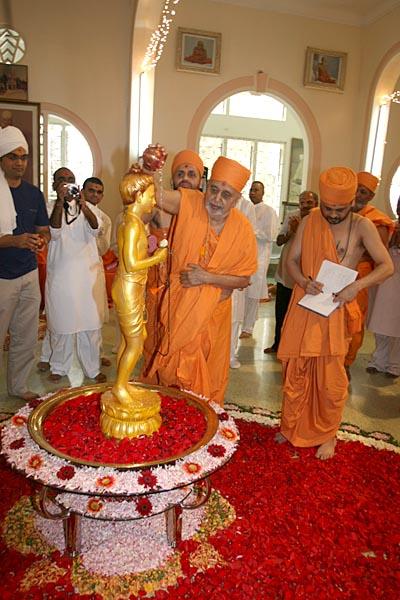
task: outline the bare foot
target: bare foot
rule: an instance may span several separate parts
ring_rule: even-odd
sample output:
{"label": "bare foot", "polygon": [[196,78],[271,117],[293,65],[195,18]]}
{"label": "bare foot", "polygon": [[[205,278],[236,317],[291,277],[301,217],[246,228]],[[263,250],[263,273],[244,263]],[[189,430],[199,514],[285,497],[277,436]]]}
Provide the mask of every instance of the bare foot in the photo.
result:
{"label": "bare foot", "polygon": [[104,374],[100,372],[94,379],[97,383],[103,383],[107,381],[107,376]]}
{"label": "bare foot", "polygon": [[103,366],[107,367],[111,366],[111,360],[106,357],[101,357],[101,366]]}
{"label": "bare foot", "polygon": [[41,362],[37,363],[37,369],[41,372],[46,372],[50,367],[49,363],[44,361],[39,361]]}
{"label": "bare foot", "polygon": [[248,332],[244,331],[243,330],[239,336],[239,339],[251,338],[252,336],[252,334]]}
{"label": "bare foot", "polygon": [[266,354],[270,354],[275,353],[277,352],[277,348],[273,345],[270,347],[265,348],[263,352]]}
{"label": "bare foot", "polygon": [[62,375],[54,373],[50,373],[48,377],[48,380],[52,382],[57,382],[61,380],[62,376]]}
{"label": "bare foot", "polygon": [[336,440],[336,438],[333,438],[324,443],[318,448],[316,453],[316,457],[322,460],[325,460],[333,457],[335,452]]}
{"label": "bare foot", "polygon": [[274,441],[279,444],[283,444],[283,443],[287,442],[287,438],[280,432],[277,432],[274,437]]}

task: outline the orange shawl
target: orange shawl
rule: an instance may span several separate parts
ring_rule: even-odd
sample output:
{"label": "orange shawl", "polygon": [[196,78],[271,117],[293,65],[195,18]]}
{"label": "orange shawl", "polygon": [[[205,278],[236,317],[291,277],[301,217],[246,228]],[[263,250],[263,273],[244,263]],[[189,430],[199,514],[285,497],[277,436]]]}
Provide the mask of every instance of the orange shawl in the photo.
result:
{"label": "orange shawl", "polygon": [[376,227],[384,226],[384,227],[388,228],[390,236],[394,230],[394,224],[392,220],[384,213],[373,206],[367,204],[364,208],[359,211],[358,214],[367,218],[374,223]]}
{"label": "orange shawl", "polygon": [[[282,360],[301,357],[322,356],[333,356],[346,355],[350,333],[360,329],[360,311],[355,300],[336,310],[327,318],[319,315],[299,306],[298,302],[306,294],[302,287],[296,284],[293,291],[289,308],[284,322],[283,331],[278,353],[278,358]],[[307,223],[303,233],[301,259],[301,268],[304,275],[315,279],[324,259],[339,263],[333,237],[328,223],[321,214],[320,209],[313,209],[307,219]]]}
{"label": "orange shawl", "polygon": [[[177,385],[208,397],[212,392],[212,371],[225,370],[225,363],[229,366],[230,298],[219,305],[221,289],[210,285],[204,285],[188,288],[182,287],[179,280],[179,274],[189,263],[200,264],[202,248],[210,243],[214,233],[210,229],[208,215],[204,205],[204,194],[198,191],[181,189],[181,201],[172,248],[172,263],[169,289],[164,297],[160,312],[161,336],[162,340],[148,377],[154,384],[154,374],[163,385]],[[207,270],[214,273],[241,276],[249,276],[257,270],[257,249],[255,237],[248,220],[236,209],[232,209],[221,233],[217,238],[215,249],[207,265]],[[215,361],[215,346],[218,342],[214,335],[221,336],[225,330],[217,332],[222,322],[227,323],[228,331],[226,338],[228,342],[219,361]],[[227,345],[228,361],[224,359]],[[211,325],[217,314],[217,323]],[[223,392],[219,390],[219,402]]]}

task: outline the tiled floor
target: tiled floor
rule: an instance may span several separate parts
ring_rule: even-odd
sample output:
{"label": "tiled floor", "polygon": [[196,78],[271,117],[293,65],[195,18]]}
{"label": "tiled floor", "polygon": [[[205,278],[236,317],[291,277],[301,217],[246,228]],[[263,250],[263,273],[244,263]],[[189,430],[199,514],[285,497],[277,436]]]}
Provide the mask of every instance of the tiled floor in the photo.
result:
{"label": "tiled floor", "polygon": [[[273,337],[274,319],[274,302],[261,304],[253,338],[242,340],[239,352],[239,359],[242,365],[240,369],[230,371],[230,381],[225,400],[245,406],[261,406],[275,411],[280,409],[281,397],[281,375],[280,364],[273,355],[265,355],[262,350],[271,343]],[[349,396],[344,414],[344,421],[355,424],[368,431],[383,431],[391,434],[400,441],[400,378],[394,381],[382,375],[369,375],[365,370],[369,356],[373,348],[373,336],[367,333],[362,349],[352,369],[352,378]],[[72,385],[77,386],[86,384],[79,366],[75,364],[67,378],[63,378],[58,384],[50,383],[47,379],[48,373],[40,373],[34,369],[29,382],[30,388],[42,394]],[[23,405],[22,401],[9,398],[6,392],[4,369],[0,373],[0,412],[13,412]],[[111,351],[114,341],[114,326],[112,321],[104,327],[103,334],[104,353],[114,362],[115,358]],[[102,369],[111,381],[116,369],[112,366]],[[37,350],[39,358],[40,343]]]}

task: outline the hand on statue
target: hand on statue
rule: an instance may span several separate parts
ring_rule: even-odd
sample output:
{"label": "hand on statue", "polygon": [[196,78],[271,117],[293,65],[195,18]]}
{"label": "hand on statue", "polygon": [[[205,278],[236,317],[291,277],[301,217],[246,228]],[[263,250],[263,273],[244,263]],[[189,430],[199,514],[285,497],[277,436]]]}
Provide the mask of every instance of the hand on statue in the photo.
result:
{"label": "hand on statue", "polygon": [[347,286],[342,290],[336,294],[334,294],[334,302],[337,302],[341,306],[347,302],[350,302],[355,299],[359,291],[357,282],[353,282],[353,283]]}
{"label": "hand on statue", "polygon": [[186,269],[180,272],[180,282],[183,287],[193,287],[207,283],[207,271],[198,265],[189,263]]}
{"label": "hand on statue", "polygon": [[317,295],[322,292],[323,288],[323,283],[321,283],[309,277],[306,284],[305,288],[304,288],[306,293],[312,295]]}
{"label": "hand on statue", "polygon": [[167,260],[168,254],[168,248],[166,247],[162,247],[160,248],[156,248],[158,249],[154,252],[153,256],[157,256],[157,257],[159,260],[159,262],[163,262]]}

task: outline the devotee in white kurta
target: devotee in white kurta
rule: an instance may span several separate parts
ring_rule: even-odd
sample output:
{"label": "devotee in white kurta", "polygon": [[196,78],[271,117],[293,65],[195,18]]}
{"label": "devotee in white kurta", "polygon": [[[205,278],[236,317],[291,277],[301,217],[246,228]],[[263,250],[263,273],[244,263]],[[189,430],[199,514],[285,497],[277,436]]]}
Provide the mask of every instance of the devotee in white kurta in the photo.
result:
{"label": "devotee in white kurta", "polygon": [[[367,371],[372,374],[379,372],[385,373],[387,377],[395,378],[400,376],[400,250],[400,223],[398,222],[390,243],[389,251],[394,265],[394,274],[377,287],[373,304],[369,311],[367,323],[367,328],[374,332],[376,347],[367,367]],[[400,219],[400,198],[396,209]]]}
{"label": "devotee in white kurta", "polygon": [[[245,290],[235,289],[232,293],[232,322],[231,339],[230,362],[230,368],[240,368],[241,365],[238,359],[238,342],[240,330],[244,319],[245,303]],[[255,208],[251,201],[241,195],[235,208],[241,211],[245,215],[252,225],[254,232],[256,231],[256,219]]]}
{"label": "devotee in white kurta", "polygon": [[[105,282],[102,262],[97,249],[96,238],[102,226],[100,211],[94,206],[88,207],[85,202],[72,200],[68,204],[69,215],[62,207],[61,228],[50,226],[51,238],[48,251],[46,289],[46,313],[51,346],[50,369],[52,375],[67,375],[72,363],[75,337],[77,355],[86,376],[103,382],[106,378],[100,371],[101,328],[104,321],[106,306]],[[95,220],[89,223],[94,214]],[[56,204],[51,220],[53,226],[53,218]]]}
{"label": "devotee in white kurta", "polygon": [[249,194],[250,199],[254,205],[257,223],[255,233],[257,241],[258,255],[258,268],[256,274],[252,275],[251,284],[246,290],[245,311],[241,338],[251,337],[258,314],[259,299],[269,298],[267,282],[267,273],[271,256],[272,244],[276,237],[279,225],[279,219],[274,209],[263,202],[264,188],[263,182],[253,181]]}

